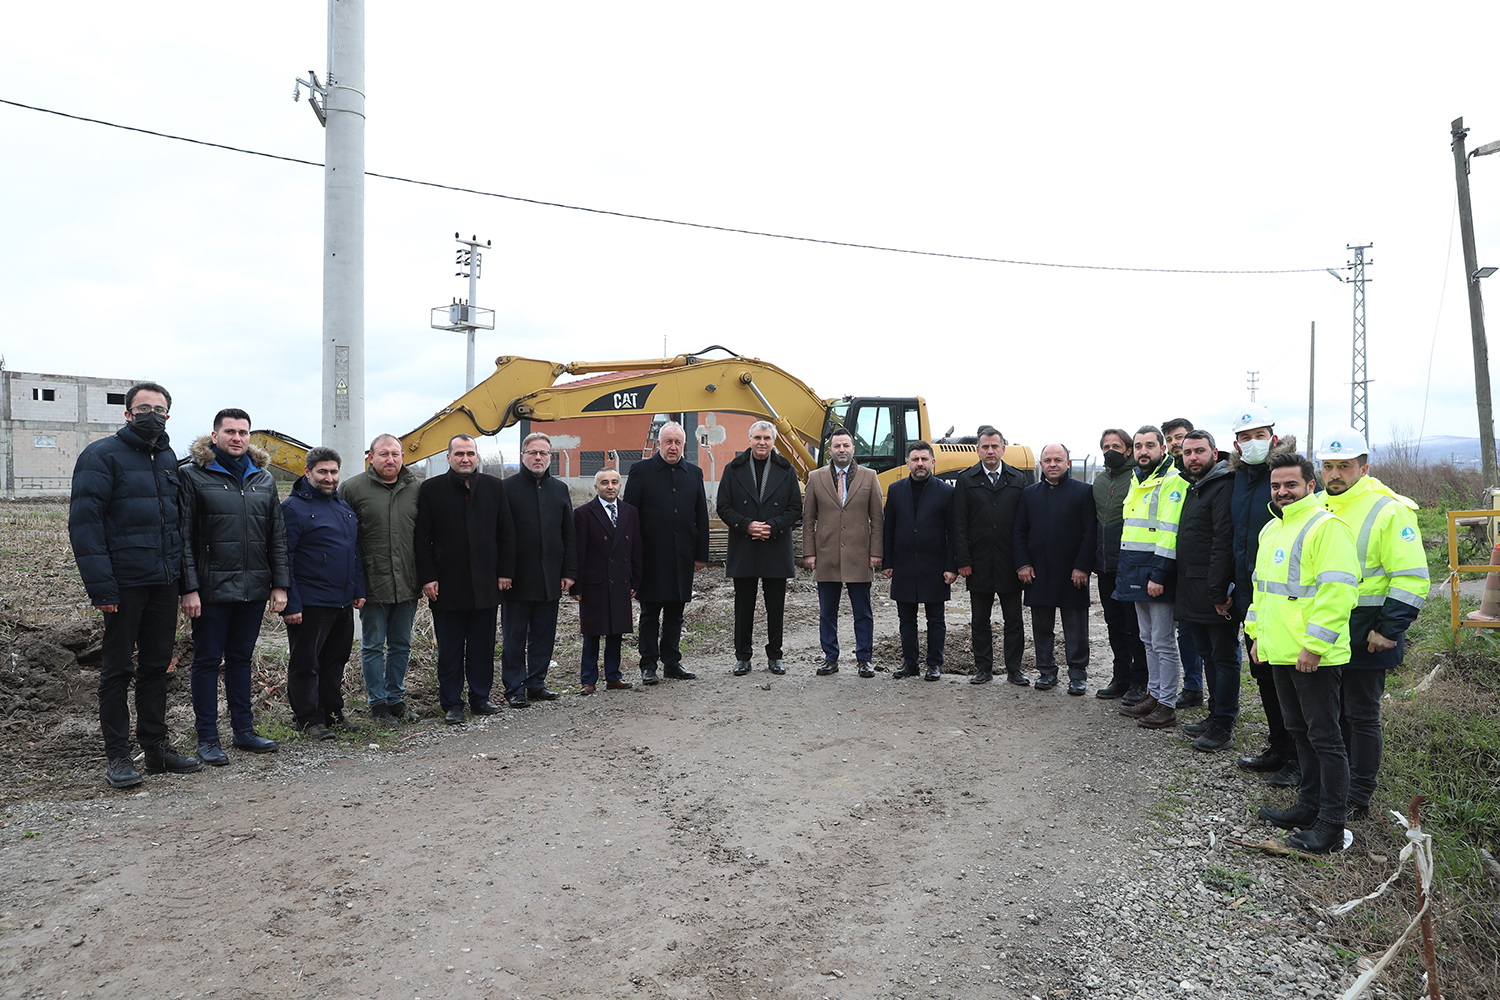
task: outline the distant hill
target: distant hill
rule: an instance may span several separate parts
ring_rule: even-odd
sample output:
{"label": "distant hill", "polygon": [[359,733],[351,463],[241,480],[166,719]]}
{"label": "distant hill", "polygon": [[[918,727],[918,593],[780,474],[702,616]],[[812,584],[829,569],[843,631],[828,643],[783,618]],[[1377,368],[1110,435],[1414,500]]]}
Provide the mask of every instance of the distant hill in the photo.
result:
{"label": "distant hill", "polygon": [[[1448,435],[1435,435],[1424,438],[1420,443],[1418,457],[1420,462],[1431,462],[1452,461],[1458,466],[1479,465],[1481,460],[1480,451],[1480,440],[1476,437],[1463,437]],[[1373,461],[1378,462],[1381,454],[1388,444],[1381,443],[1374,446]]]}

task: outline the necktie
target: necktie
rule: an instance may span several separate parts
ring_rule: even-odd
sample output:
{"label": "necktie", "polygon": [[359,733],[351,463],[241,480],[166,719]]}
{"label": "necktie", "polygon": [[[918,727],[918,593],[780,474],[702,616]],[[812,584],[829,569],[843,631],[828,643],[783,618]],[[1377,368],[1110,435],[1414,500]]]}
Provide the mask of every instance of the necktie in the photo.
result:
{"label": "necktie", "polygon": [[992,485],[997,485],[999,476],[998,472],[989,472],[989,478]]}
{"label": "necktie", "polygon": [[617,518],[615,504],[611,502],[606,504],[606,508],[612,525],[617,524]]}
{"label": "necktie", "polygon": [[842,507],[845,504],[847,496],[846,483],[846,470],[840,468],[839,473],[839,502]]}

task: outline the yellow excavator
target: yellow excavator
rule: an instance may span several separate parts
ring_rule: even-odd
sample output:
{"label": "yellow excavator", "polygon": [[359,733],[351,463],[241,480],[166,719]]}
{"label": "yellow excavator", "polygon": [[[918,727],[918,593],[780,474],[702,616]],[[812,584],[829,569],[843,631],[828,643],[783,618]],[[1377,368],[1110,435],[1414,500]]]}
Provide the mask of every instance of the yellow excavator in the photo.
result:
{"label": "yellow excavator", "polygon": [[[906,446],[917,439],[934,443],[935,475],[949,479],[978,460],[974,441],[934,441],[923,397],[819,397],[808,385],[773,364],[714,345],[696,353],[656,359],[561,363],[510,356],[497,358],[495,372],[401,439],[408,465],[445,450],[453,434],[492,435],[523,420],[542,422],[593,416],[716,411],[749,415],[772,422],[778,430],[777,447],[803,478],[820,465],[829,433],[842,426],[854,435],[856,461],[878,472],[884,493],[892,482],[906,475]],[[301,475],[307,445],[274,431],[257,431],[251,439],[272,454],[272,466]],[[1004,456],[1006,463],[1034,477],[1035,459],[1029,447],[1010,444]],[[557,378],[616,372],[616,377],[558,385]],[[705,357],[712,352],[724,352],[724,357]]]}

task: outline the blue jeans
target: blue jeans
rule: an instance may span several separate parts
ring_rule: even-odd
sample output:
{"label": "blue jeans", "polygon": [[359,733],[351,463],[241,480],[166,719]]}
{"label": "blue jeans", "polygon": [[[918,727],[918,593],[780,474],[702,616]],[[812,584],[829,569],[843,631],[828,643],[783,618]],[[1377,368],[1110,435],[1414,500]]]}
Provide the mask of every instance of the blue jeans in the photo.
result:
{"label": "blue jeans", "polygon": [[513,698],[527,692],[540,690],[546,687],[547,673],[555,645],[559,599],[538,601],[505,600],[502,624],[502,680],[506,698]]}
{"label": "blue jeans", "polygon": [[1232,732],[1237,720],[1239,709],[1241,664],[1237,624],[1231,619],[1226,619],[1221,623],[1179,622],[1179,627],[1185,627],[1191,634],[1195,648],[1208,653],[1202,670],[1208,686],[1211,710],[1207,720],[1210,724]]}
{"label": "blue jeans", "polygon": [[264,616],[266,601],[203,603],[199,617],[192,619],[194,646],[190,685],[199,742],[219,741],[217,698],[220,672],[222,666],[225,697],[229,710],[232,729],[236,733],[251,731],[255,727],[251,705],[252,655]]}
{"label": "blue jeans", "polygon": [[367,603],[361,611],[362,647],[362,672],[368,703],[372,706],[380,704],[396,704],[404,701],[404,681],[409,665],[411,635],[418,602],[414,600],[387,604]]}
{"label": "blue jeans", "polygon": [[863,663],[871,661],[873,654],[873,617],[871,607],[871,583],[846,583],[821,581],[817,583],[820,615],[820,640],[825,660],[836,663],[841,652],[838,641],[838,615],[842,588],[847,587],[853,622],[856,661]]}

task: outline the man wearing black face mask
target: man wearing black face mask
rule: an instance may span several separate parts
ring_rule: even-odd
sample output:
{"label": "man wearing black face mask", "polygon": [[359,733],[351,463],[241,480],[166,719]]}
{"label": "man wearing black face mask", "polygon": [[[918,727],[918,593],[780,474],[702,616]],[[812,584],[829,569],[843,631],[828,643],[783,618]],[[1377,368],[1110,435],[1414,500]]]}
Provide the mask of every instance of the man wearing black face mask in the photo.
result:
{"label": "man wearing black face mask", "polygon": [[1098,545],[1095,562],[1101,603],[1113,656],[1112,682],[1095,692],[1102,699],[1122,698],[1126,706],[1138,704],[1145,697],[1148,678],[1146,655],[1134,609],[1113,598],[1123,525],[1123,507],[1130,488],[1133,465],[1131,457],[1132,436],[1121,428],[1103,431],[1100,442],[1104,466],[1093,482],[1095,510],[1099,522]]}
{"label": "man wearing black face mask", "polygon": [[179,754],[170,743],[166,722],[167,669],[175,639],[178,585],[182,570],[183,546],[179,528],[177,463],[165,430],[172,398],[163,386],[148,382],[133,386],[126,394],[126,425],[112,436],[92,443],[79,455],[74,471],[69,518],[70,541],[91,604],[103,612],[105,628],[99,686],[100,721],[108,763],[106,782],[114,788],[132,787],[144,780],[131,758],[128,692],[132,679],[136,685],[137,732],[147,773],[190,773],[202,767],[198,758]]}

